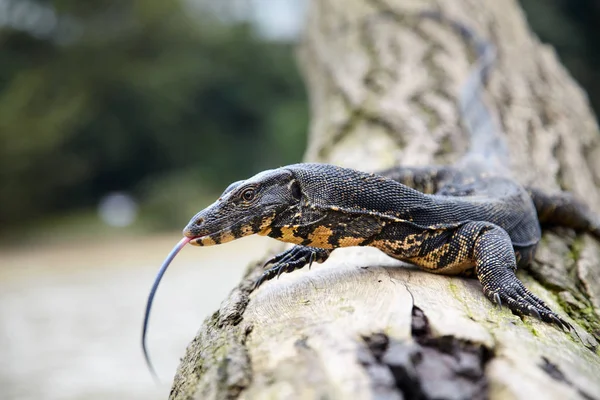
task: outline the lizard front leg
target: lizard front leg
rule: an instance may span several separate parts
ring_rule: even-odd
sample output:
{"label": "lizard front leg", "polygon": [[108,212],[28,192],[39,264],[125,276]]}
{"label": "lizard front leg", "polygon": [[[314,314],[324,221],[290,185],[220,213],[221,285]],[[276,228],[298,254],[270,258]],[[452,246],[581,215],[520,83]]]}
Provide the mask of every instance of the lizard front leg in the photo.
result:
{"label": "lizard front leg", "polygon": [[505,230],[495,225],[484,222],[472,222],[464,226],[466,235],[474,238],[473,251],[473,256],[475,263],[477,276],[483,286],[483,291],[486,297],[498,305],[505,304],[512,310],[522,314],[527,314],[535,316],[545,322],[553,323],[562,328],[570,329],[571,325],[551,310],[544,302],[529,291],[515,275],[516,267],[516,260],[511,241]]}
{"label": "lizard front leg", "polygon": [[297,245],[271,258],[264,264],[263,268],[268,265],[273,264],[272,268],[266,269],[256,282],[255,288],[259,286],[264,282],[280,275],[284,272],[288,273],[301,268],[308,264],[309,269],[313,262],[323,263],[328,258],[331,253],[332,249],[324,249],[307,246]]}
{"label": "lizard front leg", "polygon": [[551,226],[558,226],[571,228],[581,232],[588,232],[593,235],[596,239],[600,239],[600,216],[596,215],[588,206],[574,197],[571,193],[563,192],[552,194],[546,194],[539,190],[534,188],[526,188],[533,201],[541,224]]}

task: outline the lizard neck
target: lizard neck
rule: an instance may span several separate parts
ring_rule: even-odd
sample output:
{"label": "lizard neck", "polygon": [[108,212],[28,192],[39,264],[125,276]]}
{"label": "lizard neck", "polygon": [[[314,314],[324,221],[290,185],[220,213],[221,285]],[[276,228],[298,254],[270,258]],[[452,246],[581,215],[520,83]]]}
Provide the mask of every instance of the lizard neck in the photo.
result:
{"label": "lizard neck", "polygon": [[414,215],[431,208],[437,200],[390,179],[382,176],[326,164],[299,164],[290,167],[296,178],[300,181],[304,196],[303,211],[309,213],[341,210],[349,214],[357,215],[374,213],[411,221]]}

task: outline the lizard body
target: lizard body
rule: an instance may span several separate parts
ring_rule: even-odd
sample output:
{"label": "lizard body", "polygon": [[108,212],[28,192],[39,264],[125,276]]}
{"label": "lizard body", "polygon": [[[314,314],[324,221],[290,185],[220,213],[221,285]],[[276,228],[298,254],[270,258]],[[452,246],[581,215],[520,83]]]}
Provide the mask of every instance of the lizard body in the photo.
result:
{"label": "lizard body", "polygon": [[[511,177],[508,168],[508,152],[498,125],[483,98],[483,85],[496,55],[492,45],[474,36],[466,27],[434,13],[423,13],[424,17],[447,23],[473,44],[479,55],[478,61],[459,98],[459,107],[463,122],[472,139],[470,149],[460,161],[451,166],[407,167],[399,166],[374,174],[326,164],[308,163],[291,165],[262,172],[246,180],[232,183],[217,201],[195,215],[184,229],[185,241],[198,246],[216,245],[256,233],[297,245],[270,259],[265,265],[274,264],[263,273],[256,286],[269,279],[313,263],[324,262],[335,248],[354,246],[373,246],[394,258],[409,262],[428,272],[453,275],[476,275],[482,285],[485,296],[498,305],[505,305],[515,312],[531,315],[570,330],[570,325],[527,289],[514,274],[517,266],[531,262],[541,235],[540,224],[564,226],[591,233],[600,240],[600,219],[589,208],[566,193],[547,195],[536,189],[523,187]],[[160,277],[175,253],[175,248],[161,270],[149,298],[142,341],[147,360],[144,338],[152,298]]]}
{"label": "lizard body", "polygon": [[[276,265],[264,272],[258,284],[286,272],[290,272],[314,261],[324,262],[334,248],[354,246],[373,246],[395,258],[414,264],[429,272],[454,275],[477,275],[488,298],[523,314],[529,314],[565,327],[569,325],[523,286],[514,273],[518,263],[525,264],[530,260],[541,235],[535,205],[526,189],[510,179],[502,177],[476,177],[449,169],[443,174],[448,180],[433,194],[423,193],[393,179],[399,179],[397,168],[386,172],[391,177],[324,164],[307,164],[292,165],[263,172],[230,188],[219,200],[196,215],[184,230],[192,245],[204,246],[224,243],[243,236],[258,234],[298,245],[270,260]],[[423,169],[403,169],[402,180],[416,178]]]}

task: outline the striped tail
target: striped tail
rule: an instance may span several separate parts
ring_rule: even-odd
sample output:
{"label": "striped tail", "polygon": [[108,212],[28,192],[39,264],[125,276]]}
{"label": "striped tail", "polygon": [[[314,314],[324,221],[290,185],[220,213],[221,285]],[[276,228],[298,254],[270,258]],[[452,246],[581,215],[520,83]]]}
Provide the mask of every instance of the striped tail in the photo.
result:
{"label": "striped tail", "polygon": [[477,53],[477,59],[470,73],[459,94],[459,110],[462,122],[470,136],[470,143],[469,150],[458,163],[462,167],[474,168],[503,175],[510,175],[509,162],[509,151],[501,128],[496,116],[486,102],[484,96],[484,88],[489,76],[490,72],[496,61],[496,49],[492,43],[480,37],[469,27],[455,20],[450,19],[439,12],[430,11],[420,13],[421,17],[434,19],[450,26],[455,30],[467,41],[473,46]]}

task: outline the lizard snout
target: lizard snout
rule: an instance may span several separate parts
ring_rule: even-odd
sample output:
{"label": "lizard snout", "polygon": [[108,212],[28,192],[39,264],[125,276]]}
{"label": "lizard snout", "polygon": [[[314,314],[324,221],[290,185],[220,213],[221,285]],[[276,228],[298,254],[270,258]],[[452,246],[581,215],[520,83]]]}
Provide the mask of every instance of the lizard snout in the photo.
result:
{"label": "lizard snout", "polygon": [[183,234],[185,237],[194,238],[205,235],[211,233],[207,230],[206,221],[206,216],[202,214],[205,214],[206,210],[200,212],[190,220],[183,230]]}
{"label": "lizard snout", "polygon": [[185,237],[192,238],[196,237],[197,236],[193,234],[192,230],[188,227],[187,227],[183,229],[183,234]]}
{"label": "lizard snout", "polygon": [[198,219],[191,221],[183,230],[183,234],[185,237],[192,238],[192,239],[197,237],[201,235],[201,229],[200,227],[204,221],[204,218],[198,218]]}

